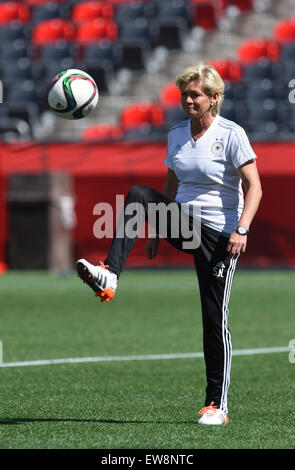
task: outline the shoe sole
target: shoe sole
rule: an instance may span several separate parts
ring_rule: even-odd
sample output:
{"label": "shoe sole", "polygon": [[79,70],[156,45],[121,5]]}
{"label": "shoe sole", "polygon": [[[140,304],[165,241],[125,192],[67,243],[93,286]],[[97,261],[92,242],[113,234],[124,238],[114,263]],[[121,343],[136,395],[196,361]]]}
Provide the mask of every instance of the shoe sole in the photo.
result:
{"label": "shoe sole", "polygon": [[220,424],[214,423],[215,424],[211,423],[206,422],[208,423],[206,423],[198,421],[198,424],[203,425],[220,425],[229,424],[229,420],[227,416],[226,417],[225,422],[223,423],[218,423]]}
{"label": "shoe sole", "polygon": [[81,262],[77,262],[76,265],[76,269],[77,273],[81,280],[89,286],[94,292],[96,297],[99,296],[101,300],[101,302],[105,301],[109,302],[114,296],[115,295],[115,291],[113,289],[109,288],[101,288],[97,286],[97,281],[95,281],[92,275],[88,269],[86,265],[85,265]]}

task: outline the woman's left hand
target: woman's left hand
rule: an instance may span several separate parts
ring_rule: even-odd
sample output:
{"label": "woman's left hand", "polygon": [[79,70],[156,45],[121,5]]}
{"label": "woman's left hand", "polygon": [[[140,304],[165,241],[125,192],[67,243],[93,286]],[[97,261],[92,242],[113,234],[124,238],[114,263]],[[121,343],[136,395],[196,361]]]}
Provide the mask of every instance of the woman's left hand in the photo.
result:
{"label": "woman's left hand", "polygon": [[231,257],[245,252],[246,251],[247,239],[247,235],[239,235],[235,230],[231,235],[228,242],[227,249],[227,251]]}

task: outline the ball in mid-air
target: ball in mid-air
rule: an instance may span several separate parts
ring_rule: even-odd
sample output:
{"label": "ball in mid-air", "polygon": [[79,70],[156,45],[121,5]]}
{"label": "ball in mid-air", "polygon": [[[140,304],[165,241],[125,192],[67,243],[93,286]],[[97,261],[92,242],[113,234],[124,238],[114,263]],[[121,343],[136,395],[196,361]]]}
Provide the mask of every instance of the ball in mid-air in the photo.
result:
{"label": "ball in mid-air", "polygon": [[59,116],[65,119],[72,120],[84,118],[92,112],[97,105],[99,97],[99,93],[95,82],[92,77],[83,71],[76,69],[69,69],[59,73],[52,81],[49,88],[48,97],[48,103],[50,108]]}

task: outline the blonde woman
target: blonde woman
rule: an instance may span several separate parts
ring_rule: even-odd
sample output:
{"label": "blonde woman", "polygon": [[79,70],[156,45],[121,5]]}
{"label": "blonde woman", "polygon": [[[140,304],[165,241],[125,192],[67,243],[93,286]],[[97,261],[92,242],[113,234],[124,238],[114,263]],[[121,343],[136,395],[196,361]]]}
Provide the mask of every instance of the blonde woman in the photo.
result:
{"label": "blonde woman", "polygon": [[[256,156],[243,129],[235,123],[219,116],[224,94],[224,82],[214,67],[198,62],[185,70],[175,81],[181,92],[181,104],[189,119],[175,125],[168,134],[167,154],[164,163],[168,167],[166,181],[162,193],[146,186],[133,186],[128,194],[125,203],[125,209],[131,203],[141,204],[147,222],[150,205],[162,203],[167,206],[174,201],[180,208],[189,207],[189,227],[193,226],[195,213],[200,217],[201,234],[198,246],[193,248],[184,248],[184,236],[173,234],[174,225],[179,223],[179,215],[167,219],[165,239],[176,248],[193,255],[199,284],[202,311],[203,331],[203,343],[207,383],[204,407],[198,412],[201,416],[197,423],[209,425],[219,425],[228,423],[227,393],[229,388],[232,350],[231,345],[231,335],[228,326],[228,307],[233,279],[239,257],[246,249],[248,235],[251,223],[259,206],[262,195],[260,180],[255,161]],[[109,300],[114,296],[119,276],[136,241],[136,237],[131,237],[125,232],[124,236],[118,237],[115,233],[107,258],[98,268],[81,258],[77,263],[77,273],[94,291],[102,300]],[[161,235],[158,224],[155,228],[156,236],[148,240],[145,250],[149,260],[157,256]],[[126,210],[124,221],[125,227],[131,217]],[[247,196],[243,199],[242,182]]]}

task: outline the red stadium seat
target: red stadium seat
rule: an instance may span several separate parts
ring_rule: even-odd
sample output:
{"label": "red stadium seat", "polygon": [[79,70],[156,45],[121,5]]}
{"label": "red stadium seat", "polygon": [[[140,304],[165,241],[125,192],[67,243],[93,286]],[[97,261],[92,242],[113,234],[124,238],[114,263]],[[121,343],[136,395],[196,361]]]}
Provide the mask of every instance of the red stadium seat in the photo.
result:
{"label": "red stadium seat", "polygon": [[124,131],[132,129],[139,128],[145,125],[150,125],[156,127],[163,125],[164,121],[164,111],[161,105],[150,101],[141,101],[132,104],[124,108],[120,116],[120,123]]}
{"label": "red stadium seat", "polygon": [[[23,0],[25,1],[22,3],[25,3],[30,6],[33,6],[40,5],[52,2],[53,0]],[[68,0],[55,0],[54,1],[58,3],[64,3]]]}
{"label": "red stadium seat", "polygon": [[73,8],[71,14],[71,19],[76,22],[81,21],[89,20],[99,18],[109,19],[113,18],[114,12],[114,8],[112,4],[107,2],[98,1],[90,0],[91,1],[86,1],[76,4]]}
{"label": "red stadium seat", "polygon": [[236,61],[227,59],[217,59],[207,62],[207,64],[214,66],[217,71],[220,75],[223,80],[226,80],[232,82],[237,82],[241,80],[242,76],[242,68],[240,64]]}
{"label": "red stadium seat", "polygon": [[18,21],[22,23],[27,23],[30,18],[30,11],[29,7],[18,2],[12,1],[8,1],[0,4],[0,25],[8,24],[13,21]]}
{"label": "red stadium seat", "polygon": [[245,65],[257,62],[260,58],[266,58],[271,61],[276,61],[279,59],[280,53],[279,47],[276,41],[263,38],[258,38],[245,41],[238,48],[238,59],[242,65]]}
{"label": "red stadium seat", "polygon": [[82,138],[84,141],[87,140],[103,141],[110,140],[120,140],[123,136],[123,132],[120,126],[113,124],[101,123],[103,124],[97,124],[89,127],[83,130],[82,134]]}
{"label": "red stadium seat", "polygon": [[[135,0],[107,0],[110,1],[115,5],[116,4],[130,3]],[[149,0],[137,0],[135,1],[144,2]]]}
{"label": "red stadium seat", "polygon": [[281,44],[282,44],[295,41],[295,20],[294,18],[290,18],[288,19],[282,20],[277,23],[274,28],[274,38]]}
{"label": "red stadium seat", "polygon": [[32,35],[32,42],[37,45],[49,44],[55,42],[59,40],[71,41],[75,39],[75,28],[73,24],[69,21],[61,18],[57,18],[44,21],[36,25],[33,30]]}
{"label": "red stadium seat", "polygon": [[89,43],[96,42],[103,40],[115,41],[118,37],[118,28],[115,22],[111,21],[107,21],[103,19],[99,18],[99,19],[86,20],[78,24],[77,27],[76,41],[81,44],[85,44]]}
{"label": "red stadium seat", "polygon": [[160,94],[159,100],[162,105],[163,105],[165,109],[168,109],[173,108],[180,105],[181,94],[179,88],[174,84],[176,83],[172,82],[164,86],[161,91]]}
{"label": "red stadium seat", "polygon": [[223,13],[223,5],[222,0],[191,0],[191,2],[194,6],[194,24],[207,30],[213,30],[217,27],[219,19]]}

